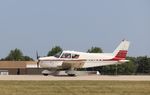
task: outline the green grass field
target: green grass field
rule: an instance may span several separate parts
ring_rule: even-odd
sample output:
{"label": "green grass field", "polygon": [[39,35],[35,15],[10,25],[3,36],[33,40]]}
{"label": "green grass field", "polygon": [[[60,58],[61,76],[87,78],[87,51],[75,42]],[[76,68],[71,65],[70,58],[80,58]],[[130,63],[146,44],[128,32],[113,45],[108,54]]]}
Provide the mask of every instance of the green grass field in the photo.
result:
{"label": "green grass field", "polygon": [[135,82],[137,81],[0,81],[0,95],[150,95],[150,81],[145,82],[143,81]]}

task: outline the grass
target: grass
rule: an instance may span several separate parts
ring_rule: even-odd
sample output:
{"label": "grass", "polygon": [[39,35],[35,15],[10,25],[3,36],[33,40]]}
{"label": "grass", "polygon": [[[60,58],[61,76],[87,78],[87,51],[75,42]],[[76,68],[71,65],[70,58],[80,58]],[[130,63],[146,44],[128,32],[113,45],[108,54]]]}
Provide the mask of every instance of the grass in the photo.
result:
{"label": "grass", "polygon": [[150,81],[0,81],[0,95],[150,95]]}

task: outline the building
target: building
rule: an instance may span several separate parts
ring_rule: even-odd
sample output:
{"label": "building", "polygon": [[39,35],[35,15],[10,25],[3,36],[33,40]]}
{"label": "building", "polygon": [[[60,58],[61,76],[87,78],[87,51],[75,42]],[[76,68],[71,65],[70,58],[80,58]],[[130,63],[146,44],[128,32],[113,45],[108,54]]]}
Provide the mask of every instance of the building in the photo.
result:
{"label": "building", "polygon": [[31,75],[29,74],[33,75],[36,74],[34,75],[40,74],[41,74],[41,73],[43,69],[41,68],[37,68],[37,62],[35,61],[0,61],[0,75],[27,75],[25,74]]}

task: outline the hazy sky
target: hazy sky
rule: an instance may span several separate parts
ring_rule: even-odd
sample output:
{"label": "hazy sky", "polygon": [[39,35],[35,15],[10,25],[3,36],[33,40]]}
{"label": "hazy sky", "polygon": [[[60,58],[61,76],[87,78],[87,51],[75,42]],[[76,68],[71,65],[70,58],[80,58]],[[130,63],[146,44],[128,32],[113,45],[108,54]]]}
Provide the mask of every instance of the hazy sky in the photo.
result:
{"label": "hazy sky", "polygon": [[150,56],[150,0],[0,0],[0,58],[7,56],[11,49],[18,48],[22,50],[24,54],[35,58],[35,53],[37,49],[41,55],[46,55],[49,50],[55,45],[59,45],[63,48],[68,50],[85,51],[93,46],[97,46],[102,48],[106,52],[112,52],[118,45],[123,38],[127,39],[131,42],[131,46],[129,50],[129,56],[141,56],[146,55]]}

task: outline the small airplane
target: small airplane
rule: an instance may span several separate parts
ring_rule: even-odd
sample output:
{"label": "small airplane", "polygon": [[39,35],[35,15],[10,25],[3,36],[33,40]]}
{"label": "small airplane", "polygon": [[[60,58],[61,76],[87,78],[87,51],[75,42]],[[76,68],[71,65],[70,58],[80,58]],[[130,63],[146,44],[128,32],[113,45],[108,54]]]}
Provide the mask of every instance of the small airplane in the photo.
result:
{"label": "small airplane", "polygon": [[[37,65],[41,68],[55,69],[56,71],[59,70],[65,70],[68,75],[70,76],[74,76],[76,75],[75,70],[79,68],[88,68],[101,66],[105,66],[109,65],[118,64],[124,63],[129,61],[130,60],[126,60],[126,57],[130,43],[130,42],[126,40],[122,40],[122,41],[119,46],[115,49],[113,53],[89,53],[73,51],[63,51],[58,53],[54,56],[44,57],[39,57],[38,60]],[[44,72],[43,75],[47,75],[50,73],[46,71],[42,71]]]}

